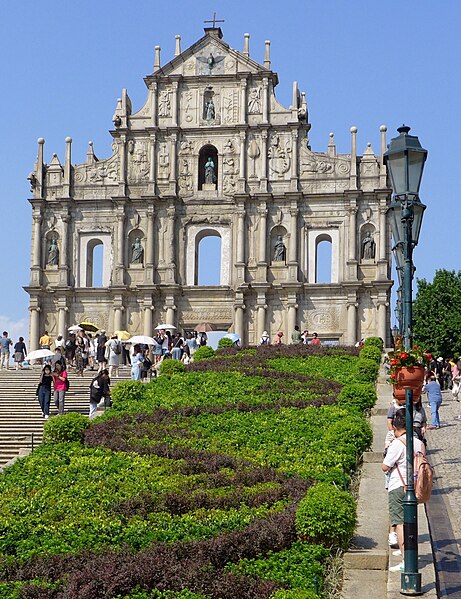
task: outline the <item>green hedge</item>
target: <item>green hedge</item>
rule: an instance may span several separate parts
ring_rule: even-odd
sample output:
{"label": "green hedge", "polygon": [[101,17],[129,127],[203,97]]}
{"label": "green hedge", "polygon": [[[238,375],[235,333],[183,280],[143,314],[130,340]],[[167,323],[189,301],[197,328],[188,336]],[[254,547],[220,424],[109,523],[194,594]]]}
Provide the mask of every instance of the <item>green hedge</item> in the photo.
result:
{"label": "green hedge", "polygon": [[366,382],[375,383],[377,379],[379,370],[379,366],[376,361],[369,358],[364,358],[360,357],[356,362],[355,371],[355,382]]}
{"label": "green hedge", "polygon": [[82,442],[85,430],[89,427],[90,423],[88,417],[76,412],[70,412],[63,415],[54,417],[45,422],[43,438],[43,443],[48,444],[68,442]]}
{"label": "green hedge", "polygon": [[224,337],[218,341],[218,349],[222,349],[230,347],[233,347],[234,343],[230,338]]}
{"label": "green hedge", "polygon": [[183,373],[185,370],[185,366],[183,362],[179,360],[168,359],[161,362],[159,370],[160,375],[169,375]]}
{"label": "green hedge", "polygon": [[377,337],[369,337],[364,340],[363,346],[366,347],[370,347],[372,346],[378,348],[382,353],[383,349],[383,341],[381,338]]}
{"label": "green hedge", "polygon": [[349,383],[343,387],[339,395],[338,400],[339,405],[356,408],[361,411],[369,409],[373,407],[377,400],[377,396],[375,388],[372,383]]}
{"label": "green hedge", "polygon": [[373,345],[369,345],[363,347],[360,352],[360,358],[373,359],[377,364],[381,364],[382,353],[380,349]]}
{"label": "green hedge", "polygon": [[346,547],[355,529],[357,517],[354,499],[348,492],[340,490],[333,485],[326,483],[319,483],[309,489],[305,497],[300,503],[296,515],[296,525],[299,536],[303,539],[313,543],[318,543],[328,546]]}
{"label": "green hedge", "polygon": [[195,362],[199,362],[199,361],[215,357],[216,353],[216,351],[212,348],[208,346],[203,346],[198,349],[193,356],[194,363]]}
{"label": "green hedge", "polygon": [[119,404],[124,405],[132,402],[139,403],[145,398],[146,385],[138,381],[122,381],[115,385],[112,390],[111,397],[114,405]]}

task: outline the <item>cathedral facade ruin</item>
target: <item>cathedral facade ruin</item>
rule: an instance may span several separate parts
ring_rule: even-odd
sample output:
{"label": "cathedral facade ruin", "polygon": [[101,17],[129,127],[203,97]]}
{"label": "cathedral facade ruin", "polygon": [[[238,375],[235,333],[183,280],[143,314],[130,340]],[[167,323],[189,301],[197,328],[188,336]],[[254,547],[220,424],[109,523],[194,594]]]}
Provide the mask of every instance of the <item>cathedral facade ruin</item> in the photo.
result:
{"label": "cathedral facade ruin", "polygon": [[[285,109],[274,96],[279,76],[271,70],[270,42],[266,42],[264,62],[260,65],[250,57],[248,33],[240,53],[224,43],[220,27],[205,28],[205,36],[183,52],[177,35],[175,56],[165,65],[160,64],[160,48],[156,46],[154,72],[145,78],[148,93],[145,104],[135,113],[125,89],[115,109],[111,158],[98,159],[90,143],[85,164],[72,165],[71,138],[67,138],[64,162],[55,153],[48,165],[44,160],[44,139],[38,139],[38,158],[30,177],[33,227],[30,281],[30,348],[36,348],[41,331],[65,335],[69,326],[88,319],[107,331],[126,329],[131,333],[151,335],[157,323],[165,322],[187,330],[204,321],[240,334],[245,343],[257,343],[264,329],[272,336],[281,329],[288,339],[296,324],[326,341],[353,344],[364,336],[377,335],[387,341],[390,327],[391,243],[386,213],[390,195],[383,158],[386,144],[386,127],[381,127],[381,149],[377,156],[369,144],[362,155],[357,155],[357,128],[351,127],[351,153],[338,155],[332,133],[325,153],[312,151],[309,142],[310,125],[306,99],[294,82],[291,107]],[[199,286],[199,261],[208,259],[200,253],[200,243],[208,236],[221,238],[220,284]],[[318,255],[321,244],[329,250],[329,281],[318,281]],[[95,251],[101,256],[102,284],[94,285]]]}

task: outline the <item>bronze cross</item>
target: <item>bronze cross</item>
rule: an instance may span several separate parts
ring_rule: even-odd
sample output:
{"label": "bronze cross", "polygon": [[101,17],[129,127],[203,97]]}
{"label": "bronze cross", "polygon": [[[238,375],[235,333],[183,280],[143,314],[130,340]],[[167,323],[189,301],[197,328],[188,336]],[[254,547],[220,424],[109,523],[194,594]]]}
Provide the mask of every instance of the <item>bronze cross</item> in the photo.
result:
{"label": "bronze cross", "polygon": [[212,20],[207,20],[203,22],[206,23],[211,23],[213,24],[213,28],[216,28],[216,23],[222,23],[226,21],[222,20],[217,20],[216,17],[216,12],[214,12]]}

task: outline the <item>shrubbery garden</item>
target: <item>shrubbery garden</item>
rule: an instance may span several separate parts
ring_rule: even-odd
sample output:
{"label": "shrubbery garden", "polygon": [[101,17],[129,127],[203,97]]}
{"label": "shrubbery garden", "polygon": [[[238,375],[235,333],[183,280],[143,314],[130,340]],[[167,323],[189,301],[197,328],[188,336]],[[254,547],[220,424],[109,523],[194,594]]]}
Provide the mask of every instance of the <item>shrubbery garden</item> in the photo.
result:
{"label": "shrubbery garden", "polygon": [[373,406],[377,396],[374,389],[381,349],[372,343],[359,351],[354,348],[314,348],[299,346],[239,349],[231,347],[205,353],[187,368],[166,363],[159,378],[148,385],[127,381],[113,387],[113,407],[94,422],[73,413],[46,422],[43,446],[5,471],[0,478],[0,596],[5,599],[311,599],[325,597],[324,579],[330,557],[339,548],[346,548],[356,523],[356,504],[347,487],[364,451],[370,446],[372,435],[364,412]]}

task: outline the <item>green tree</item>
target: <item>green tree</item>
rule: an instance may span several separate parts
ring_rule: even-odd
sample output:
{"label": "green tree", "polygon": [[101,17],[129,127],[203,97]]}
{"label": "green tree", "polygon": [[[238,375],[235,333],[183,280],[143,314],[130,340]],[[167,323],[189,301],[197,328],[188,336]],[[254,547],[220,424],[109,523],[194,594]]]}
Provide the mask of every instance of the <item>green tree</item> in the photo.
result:
{"label": "green tree", "polygon": [[461,357],[461,271],[456,272],[441,269],[437,270],[432,283],[428,283],[425,279],[417,279],[417,292],[413,307],[414,335],[415,342],[421,344],[437,356],[450,357]]}

